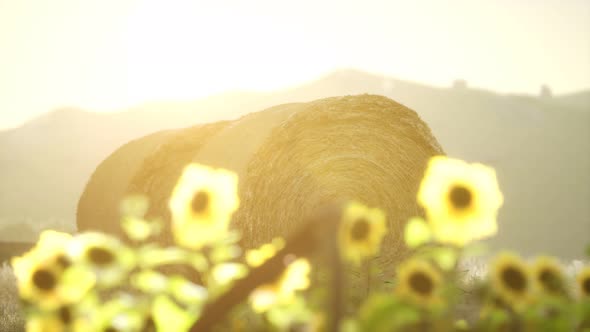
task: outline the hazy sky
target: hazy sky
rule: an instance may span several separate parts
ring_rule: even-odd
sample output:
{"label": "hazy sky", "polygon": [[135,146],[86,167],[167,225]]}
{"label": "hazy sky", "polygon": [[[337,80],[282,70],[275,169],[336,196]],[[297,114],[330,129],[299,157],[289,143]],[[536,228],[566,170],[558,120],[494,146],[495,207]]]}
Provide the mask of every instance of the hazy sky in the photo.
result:
{"label": "hazy sky", "polygon": [[113,110],[152,100],[191,99],[234,88],[266,90],[280,88],[310,80],[338,68],[353,68],[437,86],[448,86],[456,78],[466,79],[471,86],[507,93],[537,93],[541,84],[549,84],[555,93],[566,93],[590,88],[590,0],[413,0],[365,0],[353,1],[291,0],[205,1],[167,0],[0,0],[0,128],[17,126],[31,117],[61,106],[78,106],[92,111]]}

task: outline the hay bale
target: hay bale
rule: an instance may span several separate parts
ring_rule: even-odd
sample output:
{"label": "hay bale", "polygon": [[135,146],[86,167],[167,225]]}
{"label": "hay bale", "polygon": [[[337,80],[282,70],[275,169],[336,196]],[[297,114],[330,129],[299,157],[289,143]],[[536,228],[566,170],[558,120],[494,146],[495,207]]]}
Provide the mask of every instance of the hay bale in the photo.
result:
{"label": "hay bale", "polygon": [[[229,169],[238,173],[241,204],[231,223],[242,231],[245,246],[252,247],[268,241],[278,235],[288,236],[308,214],[321,204],[336,200],[357,199],[369,205],[382,207],[388,216],[389,232],[385,239],[384,252],[378,260],[388,276],[394,263],[404,251],[401,239],[402,226],[409,217],[422,214],[416,202],[416,193],[428,160],[431,156],[444,153],[427,126],[414,111],[385,97],[373,95],[360,95],[328,98],[305,103],[279,105],[230,122],[180,130],[159,139],[157,148],[144,137],[146,147],[141,147],[152,152],[141,156],[142,162],[131,177],[123,164],[106,169],[103,165],[119,154],[124,153],[123,147],[102,163],[96,172],[115,172],[126,179],[128,193],[141,193],[150,197],[151,205],[150,214],[163,216],[165,220],[169,220],[167,200],[183,166],[191,161]],[[106,196],[113,195],[108,187],[91,181],[85,190]],[[87,230],[89,213],[78,211],[78,229]],[[101,223],[118,225],[119,220],[109,215],[111,219],[101,218]],[[170,242],[169,230],[164,234],[162,242]],[[90,208],[80,200],[79,210]],[[113,205],[104,208],[112,209]]]}
{"label": "hay bale", "polygon": [[118,223],[119,217],[119,203],[126,194],[129,181],[141,166],[145,157],[151,153],[155,146],[168,139],[170,132],[166,131],[152,134],[125,144],[114,152],[99,165],[89,180],[79,200],[76,215],[77,230],[97,230],[119,235],[121,234],[121,229]]}
{"label": "hay bale", "polygon": [[[120,224],[120,215],[119,204],[125,196],[136,193],[143,194],[149,191],[152,204],[148,216],[156,216],[169,217],[165,202],[170,193],[174,180],[167,181],[162,185],[157,181],[165,176],[175,180],[179,175],[181,168],[192,159],[195,150],[199,149],[205,141],[228,122],[219,122],[214,124],[201,125],[179,130],[167,130],[148,135],[125,144],[114,152],[98,166],[87,183],[78,203],[76,223],[79,231],[96,230],[116,235],[124,239],[124,234]],[[160,178],[149,177],[148,174],[159,174]],[[135,187],[137,183],[141,183],[141,189]],[[152,186],[159,189],[153,190]],[[166,184],[170,184],[169,190]],[[161,162],[157,163],[154,159]]]}
{"label": "hay bale", "polygon": [[403,254],[402,227],[411,216],[422,215],[415,197],[428,160],[431,156],[444,153],[430,131],[415,112],[385,97],[372,95],[361,95],[322,99],[308,103],[284,105],[246,116],[221,131],[198,152],[194,161],[229,169],[238,173],[240,180],[239,193],[242,203],[233,220],[234,226],[241,230],[247,247],[257,246],[272,239],[276,235],[288,235],[313,211],[324,202],[352,199],[357,199],[369,205],[384,208],[388,217],[388,232],[382,254],[378,259],[385,275],[391,275],[394,264]]}

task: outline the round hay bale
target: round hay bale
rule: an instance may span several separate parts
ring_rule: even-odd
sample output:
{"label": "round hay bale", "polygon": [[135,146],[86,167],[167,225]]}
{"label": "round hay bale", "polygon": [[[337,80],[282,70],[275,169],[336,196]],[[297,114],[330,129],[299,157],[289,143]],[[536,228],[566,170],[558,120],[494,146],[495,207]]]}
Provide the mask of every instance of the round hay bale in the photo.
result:
{"label": "round hay bale", "polygon": [[[78,203],[76,223],[78,231],[87,231],[94,230],[116,235],[121,238],[125,238],[120,222],[121,218],[119,206],[123,198],[132,194],[150,194],[150,209],[147,216],[160,216],[164,218],[169,217],[167,209],[167,198],[170,194],[175,181],[179,176],[184,165],[191,162],[195,150],[199,149],[209,137],[226,125],[225,121],[211,124],[201,125],[179,130],[167,130],[148,135],[125,144],[114,152],[98,166],[87,183]],[[153,174],[158,174],[157,178],[149,176]],[[137,183],[141,183],[141,188],[137,188]],[[157,182],[166,178],[171,180]]]}
{"label": "round hay bale", "polygon": [[[241,204],[232,221],[232,226],[241,230],[245,247],[253,247],[269,241],[276,236],[288,236],[317,207],[328,202],[356,199],[368,205],[385,209],[389,231],[384,241],[382,256],[377,259],[385,275],[391,275],[394,264],[403,254],[402,227],[411,216],[423,215],[416,201],[416,194],[429,157],[444,153],[427,126],[414,111],[386,97],[373,95],[358,95],[321,99],[307,103],[285,104],[247,115],[237,120],[169,132],[155,143],[148,136],[135,142],[148,152],[136,157],[132,166],[111,159],[125,153],[124,146],[101,164],[85,190],[95,195],[82,195],[78,210],[98,209],[84,200],[96,199],[97,195],[112,196],[112,189],[98,182],[97,173],[116,173],[119,178],[126,178],[118,185],[127,186],[125,192],[146,194],[150,199],[150,215],[163,217],[166,222],[170,218],[167,201],[184,165],[191,161],[235,171],[239,176],[239,192]],[[90,211],[78,211],[78,225],[80,230],[88,229],[89,225],[107,230],[106,224],[118,225],[119,219],[116,211],[107,218],[91,217]],[[170,242],[169,226],[160,241]],[[111,204],[104,209],[115,209],[118,205]]]}
{"label": "round hay bale", "polygon": [[113,234],[121,235],[121,229],[118,223],[120,218],[119,205],[122,198],[126,195],[129,182],[137,170],[142,167],[143,159],[152,152],[153,148],[162,142],[167,140],[171,132],[165,131],[155,133],[129,142],[118,149],[100,164],[90,178],[79,200],[76,213],[76,223],[79,231],[97,230]]}
{"label": "round hay bale", "polygon": [[414,111],[385,97],[372,95],[360,95],[322,99],[307,103],[283,105],[245,116],[219,132],[196,154],[194,161],[235,171],[239,176],[240,207],[233,219],[233,225],[242,231],[245,247],[253,247],[269,241],[277,235],[287,236],[315,209],[326,202],[356,199],[370,206],[385,209],[389,229],[378,264],[385,275],[391,275],[396,262],[406,252],[403,243],[403,226],[410,217],[423,214],[416,202],[417,191],[429,157],[444,153],[427,126]]}

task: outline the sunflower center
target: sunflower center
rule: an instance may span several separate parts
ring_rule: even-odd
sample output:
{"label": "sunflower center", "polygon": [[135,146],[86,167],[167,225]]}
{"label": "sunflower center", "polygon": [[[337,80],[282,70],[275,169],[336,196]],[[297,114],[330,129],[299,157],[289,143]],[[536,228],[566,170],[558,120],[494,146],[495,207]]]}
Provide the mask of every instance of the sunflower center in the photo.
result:
{"label": "sunflower center", "polygon": [[582,283],[582,288],[584,292],[586,295],[590,295],[590,278],[586,278]]}
{"label": "sunflower center", "polygon": [[106,265],[110,263],[114,260],[114,257],[112,253],[104,248],[97,247],[93,247],[88,250],[87,255],[90,261],[95,264],[98,265]]}
{"label": "sunflower center", "polygon": [[434,286],[432,280],[427,276],[423,273],[419,272],[415,272],[417,273],[412,274],[409,280],[409,283],[413,290],[422,295],[427,296],[432,292]]}
{"label": "sunflower center", "polygon": [[191,205],[193,212],[197,213],[201,213],[205,211],[209,203],[210,198],[208,193],[205,191],[198,191],[194,196],[192,200]]}
{"label": "sunflower center", "polygon": [[71,315],[69,308],[65,307],[61,307],[59,311],[59,316],[63,323],[66,324],[70,323],[72,318]]}
{"label": "sunflower center", "polygon": [[560,290],[559,279],[551,270],[545,269],[541,271],[539,275],[539,279],[543,285],[546,289],[547,290],[551,292],[557,292]]}
{"label": "sunflower center", "polygon": [[151,316],[147,317],[144,323],[144,327],[143,327],[142,331],[155,331],[156,329],[155,323],[152,316],[150,315]]}
{"label": "sunflower center", "polygon": [[453,206],[458,209],[463,209],[467,207],[471,204],[472,198],[472,192],[465,187],[461,185],[456,185],[451,188],[449,195],[449,198]]}
{"label": "sunflower center", "polygon": [[56,279],[54,275],[49,271],[44,269],[40,269],[36,271],[35,271],[32,277],[32,280],[36,287],[42,290],[48,291],[52,289],[56,286]]}
{"label": "sunflower center", "polygon": [[503,270],[501,276],[504,283],[510,288],[515,291],[524,291],[526,287],[526,281],[525,277],[521,271],[514,267],[510,266]]}
{"label": "sunflower center", "polygon": [[57,257],[56,260],[57,265],[64,269],[70,266],[71,265],[71,261],[64,255],[62,254]]}
{"label": "sunflower center", "polygon": [[370,229],[369,224],[367,220],[363,218],[356,220],[353,225],[351,231],[351,236],[353,240],[358,241],[364,240],[367,236],[369,232]]}

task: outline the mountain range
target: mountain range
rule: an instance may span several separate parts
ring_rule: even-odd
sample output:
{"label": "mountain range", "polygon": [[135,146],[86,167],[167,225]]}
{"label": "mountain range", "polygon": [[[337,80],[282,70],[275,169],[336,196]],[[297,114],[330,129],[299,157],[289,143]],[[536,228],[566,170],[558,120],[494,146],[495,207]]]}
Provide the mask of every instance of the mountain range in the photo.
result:
{"label": "mountain range", "polygon": [[0,241],[35,241],[39,230],[49,228],[74,231],[76,205],[83,188],[97,165],[113,151],[128,141],[159,130],[188,127],[196,124],[235,118],[276,105],[291,102],[304,102],[331,96],[367,93],[383,95],[414,109],[430,127],[433,133],[449,156],[487,164],[495,168],[506,201],[499,214],[500,232],[488,243],[494,248],[513,249],[526,254],[548,253],[567,258],[579,257],[590,240],[590,90],[562,96],[498,94],[490,91],[474,89],[465,84],[456,84],[447,88],[438,88],[353,70],[340,70],[298,87],[272,92],[235,91],[188,102],[162,102],[142,105],[115,113],[91,113],[75,107],[56,109],[15,128],[0,133]]}

